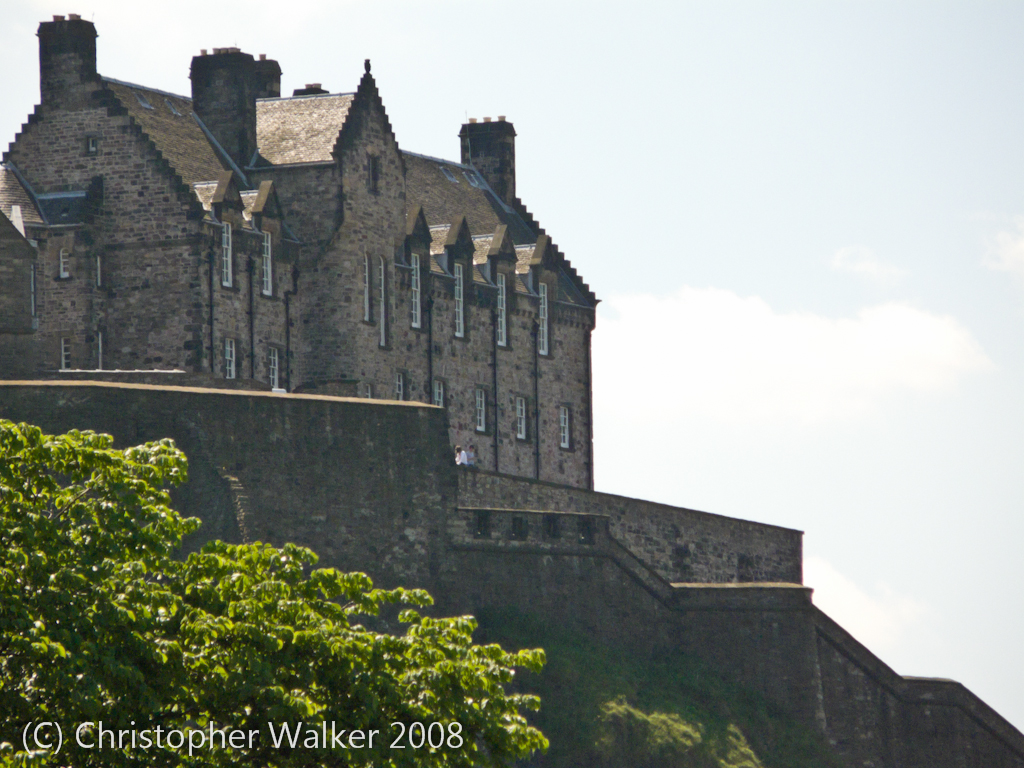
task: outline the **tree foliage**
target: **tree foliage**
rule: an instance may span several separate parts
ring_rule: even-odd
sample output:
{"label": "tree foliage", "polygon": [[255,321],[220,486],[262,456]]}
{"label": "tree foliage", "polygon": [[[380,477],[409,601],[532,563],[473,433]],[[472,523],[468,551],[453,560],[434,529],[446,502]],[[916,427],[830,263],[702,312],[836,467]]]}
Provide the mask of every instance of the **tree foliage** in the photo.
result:
{"label": "tree foliage", "polygon": [[[186,459],[168,440],[117,451],[109,436],[82,431],[52,437],[31,426],[0,421],[0,743],[0,765],[165,766],[502,765],[548,746],[542,734],[528,725],[521,711],[539,706],[537,697],[506,692],[517,667],[538,671],[544,661],[543,651],[506,652],[496,645],[473,645],[473,618],[429,618],[416,611],[432,602],[422,590],[376,590],[367,575],[315,568],[316,554],[296,546],[210,544],[181,562],[172,557],[184,535],[198,529],[199,521],[180,517],[171,507],[167,487],[187,481]],[[258,731],[258,738],[239,747],[172,745],[142,747],[142,731],[153,741],[157,730]],[[23,749],[23,727],[43,721],[60,723],[64,744],[60,754]],[[124,729],[121,745],[86,748],[75,743],[79,724],[100,722],[116,736]],[[404,632],[385,633],[364,626],[382,611],[399,609]],[[339,749],[333,731],[379,730],[371,749],[364,738]],[[85,744],[96,744],[96,728],[81,732]],[[285,724],[290,735],[275,744]]]}

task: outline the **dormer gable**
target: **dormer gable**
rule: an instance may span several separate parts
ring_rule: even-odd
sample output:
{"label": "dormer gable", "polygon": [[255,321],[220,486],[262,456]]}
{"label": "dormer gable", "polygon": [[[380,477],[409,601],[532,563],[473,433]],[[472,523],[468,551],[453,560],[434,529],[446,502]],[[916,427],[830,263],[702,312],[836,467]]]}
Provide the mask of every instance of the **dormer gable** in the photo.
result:
{"label": "dormer gable", "polygon": [[211,201],[214,217],[220,222],[229,221],[236,226],[241,226],[243,217],[244,205],[239,187],[232,171],[222,171],[216,181],[217,185],[213,193]]}
{"label": "dormer gable", "polygon": [[407,217],[405,239],[405,253],[406,257],[413,253],[417,253],[423,256],[429,255],[432,240],[430,230],[422,206],[417,205]]}
{"label": "dormer gable", "polygon": [[445,250],[450,258],[455,259],[472,261],[475,248],[467,220],[463,214],[454,219],[450,228],[445,243]]}

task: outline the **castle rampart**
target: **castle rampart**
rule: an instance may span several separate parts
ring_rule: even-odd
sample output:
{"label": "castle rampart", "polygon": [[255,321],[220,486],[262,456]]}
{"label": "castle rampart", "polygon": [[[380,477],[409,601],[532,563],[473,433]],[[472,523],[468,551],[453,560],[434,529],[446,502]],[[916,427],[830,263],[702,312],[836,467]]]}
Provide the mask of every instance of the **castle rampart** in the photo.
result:
{"label": "castle rampart", "polygon": [[[297,542],[318,551],[322,565],[367,571],[379,584],[425,587],[433,592],[439,613],[473,612],[509,607],[579,631],[641,657],[671,648],[681,650],[725,678],[755,691],[827,738],[847,765],[893,768],[1024,768],[1024,736],[958,682],[901,677],[813,605],[809,587],[782,581],[739,582],[733,564],[756,543],[764,557],[798,576],[800,532],[572,488],[459,469],[452,464],[446,410],[428,405],[316,396],[84,381],[0,382],[0,417],[35,423],[48,430],[91,429],[113,433],[119,446],[170,436],[188,453],[190,481],[174,495],[179,510],[204,518],[203,537],[239,541]],[[651,544],[666,525],[676,525],[723,556],[691,566],[717,583],[674,583],[670,551]]]}

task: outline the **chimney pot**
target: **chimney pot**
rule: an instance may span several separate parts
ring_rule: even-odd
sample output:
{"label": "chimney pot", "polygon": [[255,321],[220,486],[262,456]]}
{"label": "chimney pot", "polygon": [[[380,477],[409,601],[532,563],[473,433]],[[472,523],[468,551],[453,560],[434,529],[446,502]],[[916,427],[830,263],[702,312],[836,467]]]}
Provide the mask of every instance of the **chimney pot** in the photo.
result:
{"label": "chimney pot", "polygon": [[53,15],[53,21],[55,22],[60,21],[64,21],[65,19],[66,18],[62,15]]}
{"label": "chimney pot", "polygon": [[499,115],[497,119],[501,122],[505,122],[506,120],[506,116],[504,115]]}
{"label": "chimney pot", "polygon": [[81,16],[78,14],[69,14],[68,17],[69,20],[81,20]]}
{"label": "chimney pot", "polygon": [[266,59],[266,55],[265,53],[261,53],[260,55],[259,53],[259,60],[261,61],[265,61]]}
{"label": "chimney pot", "polygon": [[205,56],[208,55],[207,49],[201,49],[201,53],[200,54],[201,56]]}
{"label": "chimney pot", "polygon": [[484,117],[483,120],[486,123],[490,123],[492,120],[492,118],[490,117]]}
{"label": "chimney pot", "polygon": [[469,123],[474,124],[478,123],[477,122],[477,118],[469,118]]}

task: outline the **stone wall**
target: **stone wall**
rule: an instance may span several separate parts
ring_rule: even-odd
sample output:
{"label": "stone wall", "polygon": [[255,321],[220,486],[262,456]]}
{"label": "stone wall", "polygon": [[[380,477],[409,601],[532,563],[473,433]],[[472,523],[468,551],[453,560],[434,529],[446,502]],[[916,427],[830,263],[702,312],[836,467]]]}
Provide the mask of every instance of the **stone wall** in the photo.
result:
{"label": "stone wall", "polygon": [[794,530],[635,499],[480,471],[459,472],[459,507],[488,507],[569,512],[608,515],[611,535],[669,582],[775,582],[802,583],[802,533]]}
{"label": "stone wall", "polygon": [[445,410],[430,406],[314,396],[91,382],[6,382],[0,382],[0,417],[35,423],[54,433],[76,428],[110,432],[120,447],[169,436],[189,455],[190,482],[173,494],[177,508],[204,518],[204,527],[187,548],[196,548],[204,537],[238,541],[297,542],[318,551],[322,565],[366,571],[382,586],[404,585],[431,589],[439,614],[476,613],[509,608],[576,629],[639,658],[650,658],[669,648],[679,649],[722,677],[757,692],[827,738],[847,765],[893,768],[1024,768],[1024,736],[965,688],[951,681],[902,678],[811,604],[811,590],[798,584],[736,582],[728,557],[697,558],[690,567],[721,583],[676,584],[670,550],[656,541],[667,526],[679,526],[681,542],[703,542],[711,553],[761,546],[762,565],[777,557],[782,571],[799,567],[799,532],[571,488],[456,469],[452,463]]}

